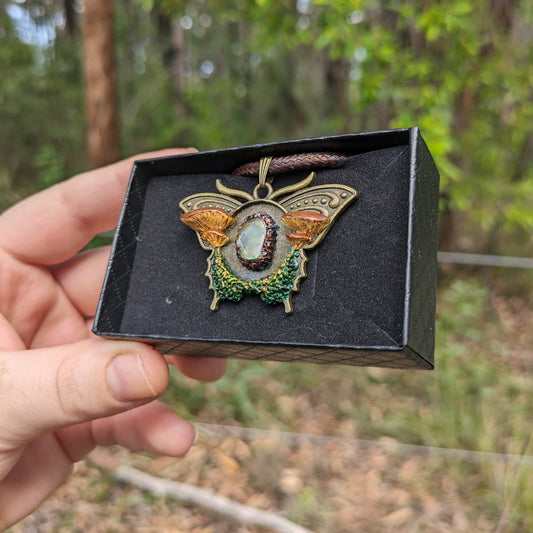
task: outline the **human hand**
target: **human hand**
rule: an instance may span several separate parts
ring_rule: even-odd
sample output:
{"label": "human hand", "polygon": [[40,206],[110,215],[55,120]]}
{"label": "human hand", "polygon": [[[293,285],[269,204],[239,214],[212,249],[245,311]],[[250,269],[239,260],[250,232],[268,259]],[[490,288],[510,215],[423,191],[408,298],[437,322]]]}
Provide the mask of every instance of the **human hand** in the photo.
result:
{"label": "human hand", "polygon": [[0,216],[0,532],[30,513],[70,475],[73,465],[98,445],[120,444],[132,449],[179,457],[187,452],[196,437],[193,425],[179,418],[169,407],[153,400],[163,392],[168,382],[168,362],[174,364],[187,376],[206,381],[216,380],[224,373],[225,363],[223,359],[173,357],[167,361],[158,351],[142,343],[102,340],[93,336],[90,331],[109,254],[109,247],[76,253],[95,236],[116,226],[133,159],[180,154],[190,150],[167,150],[135,157],[70,179],[23,201]]}

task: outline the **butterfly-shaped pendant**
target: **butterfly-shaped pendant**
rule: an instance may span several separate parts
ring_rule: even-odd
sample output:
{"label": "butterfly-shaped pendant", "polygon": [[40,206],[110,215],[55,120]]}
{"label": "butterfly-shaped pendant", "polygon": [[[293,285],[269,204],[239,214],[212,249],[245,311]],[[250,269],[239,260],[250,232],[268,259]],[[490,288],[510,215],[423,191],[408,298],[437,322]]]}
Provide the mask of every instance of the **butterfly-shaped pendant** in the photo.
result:
{"label": "butterfly-shaped pendant", "polygon": [[201,246],[210,252],[206,275],[210,280],[210,288],[215,292],[210,309],[217,311],[220,300],[238,302],[246,294],[257,294],[267,304],[283,303],[287,313],[292,313],[291,293],[298,291],[301,279],[306,277],[306,250],[314,248],[321,242],[336,219],[358,196],[358,191],[345,185],[313,185],[317,175],[314,171],[298,183],[274,190],[272,184],[266,181],[271,158],[264,158],[260,161],[259,182],[252,193],[226,187],[217,179],[216,184],[217,193],[200,193],[184,198],[179,205],[184,212],[180,219],[196,232]]}

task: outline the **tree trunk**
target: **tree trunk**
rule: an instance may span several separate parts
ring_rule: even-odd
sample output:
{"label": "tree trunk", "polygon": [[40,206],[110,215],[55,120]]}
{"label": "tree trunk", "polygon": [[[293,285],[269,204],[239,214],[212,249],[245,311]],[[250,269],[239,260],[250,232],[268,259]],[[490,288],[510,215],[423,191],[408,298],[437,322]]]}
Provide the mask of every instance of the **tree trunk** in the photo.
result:
{"label": "tree trunk", "polygon": [[346,133],[350,132],[350,107],[348,89],[349,65],[345,59],[330,60],[327,79],[330,90],[328,98],[331,98],[335,113],[341,118],[341,133]]}
{"label": "tree trunk", "polygon": [[120,142],[118,116],[117,80],[114,53],[113,14],[113,3],[109,0],[86,0],[83,28],[84,60],[86,110],[88,134],[88,151],[90,160],[93,167],[103,166],[119,159],[120,155]]}
{"label": "tree trunk", "polygon": [[187,108],[184,97],[183,88],[183,63],[184,41],[183,29],[178,18],[171,20],[171,44],[172,56],[171,71],[173,83],[176,113],[178,120],[183,121],[187,116]]}
{"label": "tree trunk", "polygon": [[65,25],[66,31],[68,36],[71,37],[77,34],[78,29],[76,13],[74,5],[74,0],[64,0],[63,5],[64,3]]}

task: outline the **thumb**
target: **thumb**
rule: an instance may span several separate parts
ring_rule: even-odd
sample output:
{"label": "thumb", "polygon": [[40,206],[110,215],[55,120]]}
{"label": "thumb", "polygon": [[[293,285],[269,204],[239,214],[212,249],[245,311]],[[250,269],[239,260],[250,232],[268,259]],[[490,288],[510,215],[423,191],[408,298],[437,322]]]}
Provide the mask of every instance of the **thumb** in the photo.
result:
{"label": "thumb", "polygon": [[154,349],[142,343],[88,339],[72,344],[26,351],[0,353],[0,419],[3,423],[0,439],[9,441],[3,444],[21,445],[44,433],[63,427],[111,415],[151,401],[163,392],[168,382],[168,366],[163,356]]}

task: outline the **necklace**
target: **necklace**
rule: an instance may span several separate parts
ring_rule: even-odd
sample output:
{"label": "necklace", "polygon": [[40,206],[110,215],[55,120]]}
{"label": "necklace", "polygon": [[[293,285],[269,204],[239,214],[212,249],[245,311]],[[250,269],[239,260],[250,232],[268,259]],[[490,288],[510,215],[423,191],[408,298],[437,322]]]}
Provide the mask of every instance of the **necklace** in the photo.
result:
{"label": "necklace", "polygon": [[258,176],[258,182],[252,193],[227,187],[218,178],[215,183],[217,193],[208,192],[191,195],[183,199],[179,205],[184,212],[179,219],[197,233],[200,245],[210,252],[206,275],[210,280],[210,288],[214,293],[211,309],[216,312],[222,299],[238,303],[245,294],[255,294],[268,304],[284,303],[285,313],[293,313],[292,293],[298,291],[301,280],[306,277],[306,264],[308,260],[305,252],[318,246],[341,213],[358,198],[358,192],[349,186],[336,184],[314,185],[316,174],[314,170],[301,181],[275,190],[272,176],[296,170],[334,167],[348,159],[341,153],[306,153],[274,158],[268,157],[240,166],[232,174],[244,176]]}

